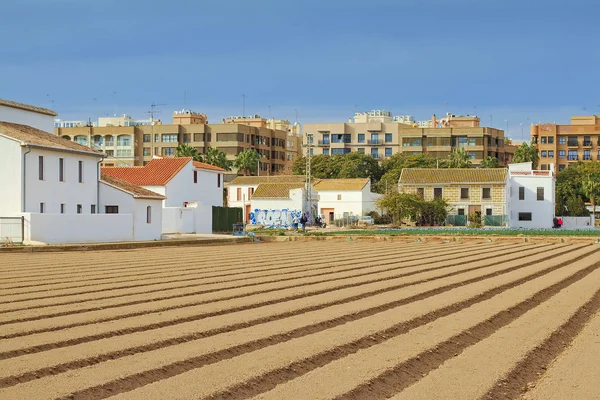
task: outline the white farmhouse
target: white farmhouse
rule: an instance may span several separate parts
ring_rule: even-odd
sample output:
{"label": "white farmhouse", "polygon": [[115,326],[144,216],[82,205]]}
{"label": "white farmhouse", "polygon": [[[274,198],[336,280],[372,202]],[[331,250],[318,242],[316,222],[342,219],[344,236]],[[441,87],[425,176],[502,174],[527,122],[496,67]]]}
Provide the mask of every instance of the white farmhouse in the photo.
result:
{"label": "white farmhouse", "polygon": [[49,109],[43,108],[8,100],[0,99],[0,121],[5,121],[28,126],[47,132],[53,132],[54,126],[54,119],[57,115],[57,113]]}
{"label": "white farmhouse", "polygon": [[509,164],[508,169],[508,174],[509,194],[507,202],[507,206],[509,221],[509,226],[515,228],[552,228],[553,224],[553,218],[555,214],[555,179],[554,168],[551,163],[550,170],[533,170],[531,161],[525,163]]}
{"label": "white farmhouse", "polygon": [[291,183],[304,184],[305,180],[305,176],[291,175],[283,175],[279,176],[238,176],[228,183],[227,188],[227,203],[228,207],[242,208],[244,211],[245,221],[249,222],[251,212],[255,209],[251,207],[251,202],[254,193],[260,184],[265,183]]}
{"label": "white farmhouse", "polygon": [[311,184],[311,189],[312,199],[308,203],[305,183],[301,182],[282,182],[280,183],[263,183],[259,184],[252,197],[251,204],[251,211],[249,215],[250,224],[257,225],[262,225],[271,228],[289,228],[296,215],[299,220],[303,213],[311,220],[315,217],[317,209],[316,196]]}
{"label": "white farmhouse", "polygon": [[118,179],[106,174],[102,174],[100,184],[100,209],[107,214],[131,214],[133,222],[133,240],[140,241],[160,240],[162,235],[162,202],[165,198],[164,196],[122,180]]}
{"label": "white farmhouse", "polygon": [[155,158],[143,167],[102,167],[102,173],[144,188],[164,196],[162,215],[162,233],[212,233],[212,206],[223,206],[223,169],[212,165],[193,161],[192,157],[166,157],[162,158]]}
{"label": "white farmhouse", "polygon": [[318,201],[320,214],[324,215],[325,222],[329,224],[335,220],[355,216],[360,219],[364,215],[376,209],[376,200],[382,196],[376,193],[371,193],[371,184],[369,178],[361,179],[323,179],[315,183],[314,189],[318,195]]}

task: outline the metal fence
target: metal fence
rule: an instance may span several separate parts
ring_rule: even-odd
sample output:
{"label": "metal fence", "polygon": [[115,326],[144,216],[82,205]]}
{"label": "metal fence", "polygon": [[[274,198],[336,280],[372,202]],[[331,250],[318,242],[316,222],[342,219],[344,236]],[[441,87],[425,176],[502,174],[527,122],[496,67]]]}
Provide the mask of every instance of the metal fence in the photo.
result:
{"label": "metal fence", "polygon": [[446,225],[457,226],[466,226],[467,219],[467,215],[448,215],[446,219]]}
{"label": "metal fence", "polygon": [[0,217],[0,244],[7,243],[23,243],[24,239],[24,217]]}
{"label": "metal fence", "polygon": [[243,223],[243,208],[233,208],[213,206],[212,209],[212,217],[213,233],[233,233],[234,224]]}
{"label": "metal fence", "polygon": [[507,222],[507,216],[503,215],[494,215],[490,216],[485,214],[484,219],[484,226],[504,226]]}

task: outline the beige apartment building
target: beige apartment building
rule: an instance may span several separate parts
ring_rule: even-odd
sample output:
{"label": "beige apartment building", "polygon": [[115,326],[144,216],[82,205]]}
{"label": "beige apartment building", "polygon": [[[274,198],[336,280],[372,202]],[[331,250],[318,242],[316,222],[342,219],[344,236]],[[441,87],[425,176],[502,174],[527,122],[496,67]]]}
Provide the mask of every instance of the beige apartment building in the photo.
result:
{"label": "beige apartment building", "polygon": [[554,123],[532,124],[530,128],[531,139],[531,143],[536,145],[538,149],[539,161],[540,169],[545,170],[549,169],[550,164],[557,166],[558,171],[565,169],[568,165],[578,161],[600,161],[600,116],[571,116],[571,124],[558,124]]}
{"label": "beige apartment building", "polygon": [[439,159],[447,159],[450,152],[462,147],[467,151],[476,166],[487,156],[497,157],[502,165],[507,165],[513,158],[515,147],[505,143],[504,131],[495,128],[481,127],[479,118],[475,116],[456,116],[448,113],[445,118],[437,119],[435,114],[429,122],[417,123],[410,116],[394,117],[387,110],[375,110],[368,113],[355,113],[354,120],[350,119],[347,123],[324,123],[304,125],[305,136],[304,141],[305,151],[310,151],[313,155],[320,154],[332,155],[358,152],[369,154],[379,161],[397,153],[412,154],[424,153]]}
{"label": "beige apartment building", "polygon": [[162,124],[159,120],[150,125],[124,126],[106,126],[100,127],[88,126],[64,128],[55,128],[55,134],[84,145],[104,151],[108,157],[103,161],[103,166],[115,166],[122,165],[141,166],[149,162],[153,156],[174,156],[176,147],[182,144],[188,144],[204,154],[209,147],[217,148],[226,153],[229,160],[234,160],[237,154],[247,149],[254,149],[262,156],[259,165],[261,174],[278,174],[285,171],[301,153],[301,147],[298,143],[299,137],[289,134],[286,130],[269,128],[265,119],[263,124],[256,121],[250,126],[244,118],[236,118],[235,121],[218,124],[209,124],[205,114],[201,114],[186,110],[174,112],[172,124]]}

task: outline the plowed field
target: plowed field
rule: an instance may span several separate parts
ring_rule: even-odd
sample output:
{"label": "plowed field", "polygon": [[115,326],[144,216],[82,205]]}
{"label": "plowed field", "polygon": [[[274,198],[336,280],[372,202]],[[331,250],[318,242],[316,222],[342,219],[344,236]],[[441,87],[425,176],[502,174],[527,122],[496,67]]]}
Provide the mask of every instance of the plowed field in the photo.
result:
{"label": "plowed field", "polygon": [[315,241],[66,253],[0,253],[0,399],[274,399],[550,399],[600,399],[599,347],[600,305],[600,245],[592,244],[506,242],[462,243]]}

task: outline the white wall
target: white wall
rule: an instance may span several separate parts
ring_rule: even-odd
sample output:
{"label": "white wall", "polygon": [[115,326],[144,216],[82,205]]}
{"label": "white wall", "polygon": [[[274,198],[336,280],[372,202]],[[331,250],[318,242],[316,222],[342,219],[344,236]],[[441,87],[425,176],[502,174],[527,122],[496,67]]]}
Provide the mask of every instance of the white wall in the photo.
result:
{"label": "white wall", "polygon": [[[555,183],[552,175],[548,176],[520,175],[510,175],[509,185],[509,199],[508,203],[509,209],[509,226],[516,228],[552,228],[553,222],[555,203]],[[532,221],[518,221],[519,213],[532,212]],[[544,200],[537,200],[537,187],[544,187]],[[525,187],[525,195],[524,200],[519,200],[519,187]]]}
{"label": "white wall", "polygon": [[[212,171],[201,169],[195,169],[190,161],[166,186],[165,193],[160,193],[168,196],[164,203],[166,207],[182,207],[185,202],[191,203],[196,202],[214,206],[223,206],[223,175],[217,171]],[[198,171],[198,178],[197,183],[194,183],[194,170]],[[220,186],[217,185],[217,176],[220,175]],[[150,187],[146,187],[150,190],[155,190]]]}
{"label": "white wall", "polygon": [[[104,214],[106,205],[115,205],[119,206],[119,214],[131,214],[133,217],[133,240],[139,241],[154,240],[160,240],[162,233],[162,200],[144,199],[136,199],[131,195],[113,187],[101,181],[100,188],[100,212]],[[151,222],[147,224],[147,207],[151,206]]]}
{"label": "white wall", "polygon": [[20,213],[22,210],[22,188],[21,184],[22,180],[22,152],[21,147],[17,142],[0,136],[0,216],[9,216],[9,214]]}
{"label": "white wall", "polygon": [[[318,205],[320,215],[323,209],[334,209],[334,215],[335,219],[341,219],[345,213],[360,217],[366,213],[366,209],[370,210],[374,209],[374,203],[370,195],[370,191],[368,195],[362,191],[318,191],[319,198]],[[338,200],[338,195],[341,195],[341,200]],[[363,199],[367,199],[365,203],[363,203]],[[327,214],[325,218],[329,218]]]}
{"label": "white wall", "polygon": [[[245,197],[245,205],[249,204],[251,200],[251,196],[249,196],[249,189],[252,188],[255,192],[259,184],[254,185],[228,185],[228,207],[234,207],[243,208],[244,204],[244,195]],[[237,194],[237,189],[241,187],[241,196],[238,201]]]}
{"label": "white wall", "polygon": [[195,232],[198,234],[212,234],[213,230],[212,219],[212,205],[198,204],[195,210]]}
{"label": "white wall", "polygon": [[[39,213],[40,209],[40,202],[45,203],[45,213],[60,213],[60,204],[66,204],[66,214],[77,214],[77,204],[82,204],[82,214],[91,214],[91,205],[97,203],[98,180],[97,163],[100,159],[99,157],[47,150],[33,149],[26,157],[26,201],[25,212]],[[44,156],[44,180],[39,180],[38,168],[39,164],[38,157]],[[59,158],[64,158],[64,182],[59,182]],[[78,164],[79,160],[83,161],[83,183],[78,182]]]}
{"label": "white wall", "polygon": [[587,217],[561,217],[563,221],[562,228],[560,229],[594,229],[593,221],[591,216]]}
{"label": "white wall", "polygon": [[25,233],[26,241],[33,241],[53,244],[132,241],[134,239],[133,230],[133,214],[47,214],[25,213]]}
{"label": "white wall", "polygon": [[8,122],[27,125],[50,133],[54,132],[54,116],[28,111],[0,105],[0,121]]}

